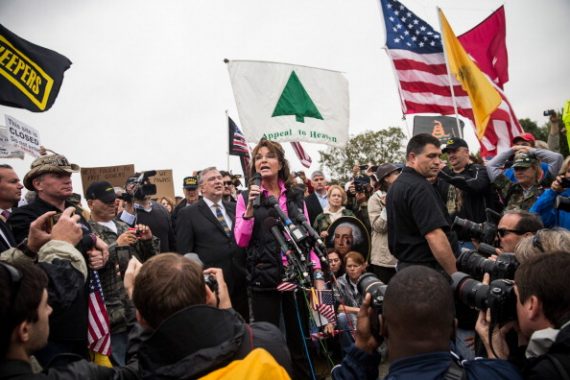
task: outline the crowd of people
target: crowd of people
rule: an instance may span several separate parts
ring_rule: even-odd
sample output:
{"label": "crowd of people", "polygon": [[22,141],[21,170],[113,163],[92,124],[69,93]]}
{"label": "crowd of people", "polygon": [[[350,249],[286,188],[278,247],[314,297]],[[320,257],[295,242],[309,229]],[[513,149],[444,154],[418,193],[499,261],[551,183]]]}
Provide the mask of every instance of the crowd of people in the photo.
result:
{"label": "crowd of people", "polygon": [[[405,163],[382,162],[353,167],[353,177],[345,183],[329,180],[321,170],[309,176],[291,171],[281,144],[263,139],[254,147],[248,182],[240,192],[233,174],[209,166],[183,179],[183,199],[154,198],[138,174],[128,179],[123,189],[101,180],[90,184],[84,191],[85,208],[73,193],[71,175],[80,169],[58,153],[37,157],[22,180],[9,165],[0,164],[0,340],[0,379],[71,378],[182,379],[199,378],[249,364],[243,377],[313,379],[324,377],[322,369],[335,379],[377,379],[382,359],[389,367],[385,379],[567,379],[570,372],[570,291],[566,283],[570,265],[570,158],[539,144],[530,133],[513,138],[513,146],[485,163],[471,155],[466,141],[453,137],[444,143],[429,134],[415,135],[407,144]],[[102,297],[109,330],[107,341],[93,339],[94,289]],[[318,303],[330,305],[332,312],[322,323]],[[34,196],[22,203],[23,186]],[[315,301],[316,295],[331,295],[331,301]]]}

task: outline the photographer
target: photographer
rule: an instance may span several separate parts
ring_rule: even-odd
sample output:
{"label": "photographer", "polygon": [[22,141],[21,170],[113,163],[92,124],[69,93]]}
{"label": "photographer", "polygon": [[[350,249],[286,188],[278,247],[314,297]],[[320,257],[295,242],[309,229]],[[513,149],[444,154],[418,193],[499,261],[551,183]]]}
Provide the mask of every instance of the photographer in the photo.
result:
{"label": "photographer", "polygon": [[371,184],[371,175],[373,174],[372,165],[359,165],[358,162],[353,166],[353,179],[346,184],[347,201],[346,204],[347,209],[352,211],[357,218],[363,223],[367,231],[369,235],[371,230],[370,221],[368,214],[368,199],[372,189]]}
{"label": "photographer", "polygon": [[499,241],[499,247],[498,252],[501,253],[505,252],[510,253],[514,252],[516,246],[521,239],[525,237],[534,235],[539,230],[543,228],[543,225],[539,217],[526,211],[518,210],[505,211],[497,226],[497,234]]}
{"label": "photographer", "polygon": [[[380,331],[387,344],[390,365],[389,372],[384,379],[440,379],[444,378],[463,379],[520,379],[516,369],[507,361],[482,359],[461,361],[449,350],[450,340],[453,339],[455,327],[454,314],[454,301],[451,288],[445,277],[433,269],[422,266],[412,266],[397,272],[386,289],[383,302],[383,313],[379,317]],[[358,314],[355,344],[341,365],[332,370],[332,379],[377,379],[380,357],[376,351],[379,344],[378,338],[372,331],[372,319],[377,318],[377,311],[371,307],[371,297],[368,293]]]}
{"label": "photographer", "polygon": [[553,182],[550,189],[546,190],[537,200],[530,209],[530,212],[539,214],[545,226],[549,228],[559,226],[570,230],[570,157],[567,157],[562,166],[560,173]]}
{"label": "photographer", "polygon": [[148,226],[152,232],[160,241],[160,252],[176,251],[175,238],[175,234],[170,215],[164,207],[156,202],[151,200],[150,195],[156,194],[156,187],[149,182],[148,178],[156,174],[156,172],[152,171],[150,172],[137,173],[127,180],[125,187],[127,194],[124,199],[124,209],[122,213],[118,215],[119,219],[131,227],[140,224]]}
{"label": "photographer", "polygon": [[[570,291],[568,287],[568,268],[570,268],[570,252],[559,251],[546,255],[540,255],[520,265],[515,275],[515,286],[517,323],[510,323],[493,330],[491,343],[489,339],[490,318],[487,313],[481,311],[477,326],[477,330],[487,349],[488,356],[511,360],[521,366],[524,379],[568,379],[570,371]],[[519,347],[517,352],[511,352],[505,340],[505,335],[518,324]]]}
{"label": "photographer", "polygon": [[[167,253],[155,256],[142,265],[139,272],[134,276],[133,301],[138,311],[137,318],[144,331],[138,348],[139,374],[141,379],[181,379],[198,378],[227,365],[234,360],[242,359],[254,348],[261,347],[268,351],[287,372],[291,375],[291,359],[283,338],[278,328],[268,322],[257,322],[249,325],[233,310],[222,271],[216,268],[210,268],[204,271],[199,263],[177,254]],[[132,275],[126,277],[126,289],[133,288]],[[130,346],[130,352],[137,348]]]}

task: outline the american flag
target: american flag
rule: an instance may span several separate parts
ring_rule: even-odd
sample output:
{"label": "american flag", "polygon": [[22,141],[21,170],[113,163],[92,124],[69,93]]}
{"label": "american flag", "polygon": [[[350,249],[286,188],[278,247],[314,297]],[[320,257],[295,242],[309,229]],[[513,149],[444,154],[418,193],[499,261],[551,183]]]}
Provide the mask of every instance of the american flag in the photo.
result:
{"label": "american flag", "polygon": [[[440,34],[427,23],[412,12],[397,0],[380,0],[386,28],[386,50],[393,63],[398,83],[403,112],[407,114],[424,113],[438,113],[444,115],[455,114]],[[500,88],[496,86],[503,100],[498,109],[493,113],[481,145],[483,156],[488,153],[495,154],[494,150],[498,147],[509,147],[513,137],[522,133],[522,129],[506,97]],[[473,113],[467,93],[462,89],[460,84],[452,77],[453,90],[459,114],[473,121]]]}
{"label": "american flag", "polygon": [[277,286],[276,290],[280,291],[281,292],[293,291],[299,287],[295,284],[290,282],[284,281],[286,282],[282,282]]}
{"label": "american flag", "polygon": [[239,128],[232,119],[228,115],[229,137],[229,154],[232,155],[242,156],[245,155],[249,156],[250,152],[245,138],[243,134]]}
{"label": "american flag", "polygon": [[313,307],[318,313],[324,317],[331,323],[336,323],[336,316],[334,308],[334,304],[335,298],[332,290],[316,290],[316,299]]}
{"label": "american flag", "polygon": [[296,155],[300,161],[303,166],[307,168],[310,168],[312,161],[311,157],[307,153],[302,146],[300,142],[291,142],[292,147]]}
{"label": "american flag", "polygon": [[104,300],[100,281],[98,273],[92,270],[90,273],[90,285],[88,303],[88,348],[92,351],[108,356],[111,354],[110,329],[110,324],[108,315]]}

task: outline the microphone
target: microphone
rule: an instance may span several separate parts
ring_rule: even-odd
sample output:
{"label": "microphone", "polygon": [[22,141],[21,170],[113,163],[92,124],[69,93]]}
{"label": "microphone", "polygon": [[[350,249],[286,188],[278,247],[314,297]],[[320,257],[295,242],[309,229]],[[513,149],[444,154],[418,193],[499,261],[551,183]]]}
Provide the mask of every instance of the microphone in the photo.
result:
{"label": "microphone", "polygon": [[[262,185],[261,184],[261,176],[259,173],[255,173],[252,177],[252,184],[258,186]],[[261,200],[261,193],[256,196],[256,197],[253,201],[253,206],[254,208],[258,208],[260,206]]]}
{"label": "microphone", "polygon": [[301,224],[312,238],[316,241],[319,246],[324,247],[325,247],[325,245],[320,236],[308,222],[306,218],[302,213],[298,213],[296,217],[296,221]]}
{"label": "microphone", "polygon": [[292,222],[290,218],[286,215],[280,207],[276,199],[272,195],[268,199],[269,203],[275,210],[278,213],[279,217],[283,222],[286,230],[293,240],[297,243],[301,242],[306,238],[306,234],[297,226]]}
{"label": "microphone", "polygon": [[264,221],[264,226],[269,229],[271,230],[271,232],[277,241],[280,247],[281,251],[285,254],[289,251],[289,248],[287,244],[283,235],[280,230],[277,222],[274,218],[270,217],[267,217]]}

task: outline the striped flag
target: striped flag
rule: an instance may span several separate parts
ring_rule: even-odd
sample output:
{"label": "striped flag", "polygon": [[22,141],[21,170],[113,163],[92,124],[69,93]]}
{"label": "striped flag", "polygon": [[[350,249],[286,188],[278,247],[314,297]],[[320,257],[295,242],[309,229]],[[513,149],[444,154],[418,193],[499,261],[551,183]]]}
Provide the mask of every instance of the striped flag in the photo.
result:
{"label": "striped flag", "polygon": [[300,161],[303,166],[307,168],[310,168],[312,161],[311,157],[306,152],[302,146],[300,142],[291,142],[291,144],[296,155]]}
{"label": "striped flag", "polygon": [[279,284],[276,289],[281,292],[294,291],[298,287],[296,284],[289,282],[286,281]]}
{"label": "striped flag", "polygon": [[[428,113],[436,113],[444,115],[455,114],[453,102],[441,39],[441,35],[431,26],[408,9],[397,0],[380,0],[386,28],[386,51],[392,61],[398,83],[402,109],[405,114]],[[498,147],[509,147],[513,137],[522,134],[522,129],[505,95],[498,86],[494,86],[501,96],[502,101],[498,108],[491,116],[491,121],[482,139],[480,140],[482,155],[495,154]],[[467,92],[462,89],[460,84],[453,76],[451,80],[459,114],[474,121],[473,111]]]}
{"label": "striped flag", "polygon": [[88,348],[93,352],[108,356],[111,354],[110,327],[109,319],[103,296],[100,280],[97,271],[92,270],[90,274],[90,283],[88,303]]}
{"label": "striped flag", "polygon": [[325,318],[331,323],[336,323],[336,316],[334,308],[334,304],[335,298],[332,290],[315,290],[316,297],[313,307],[317,312]]}
{"label": "striped flag", "polygon": [[251,157],[250,150],[244,135],[239,128],[232,119],[228,116],[229,145],[229,155],[235,155],[240,157],[240,161],[244,175],[246,186],[249,179],[249,170]]}

